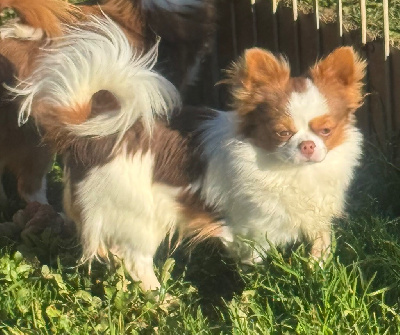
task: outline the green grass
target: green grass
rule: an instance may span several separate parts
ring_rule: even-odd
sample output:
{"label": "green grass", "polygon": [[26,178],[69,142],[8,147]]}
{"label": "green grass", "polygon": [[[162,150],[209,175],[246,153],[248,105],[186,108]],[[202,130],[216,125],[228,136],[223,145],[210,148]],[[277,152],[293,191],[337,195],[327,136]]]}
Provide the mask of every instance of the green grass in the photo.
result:
{"label": "green grass", "polygon": [[[366,0],[367,33],[370,39],[381,38],[384,36],[383,29],[383,0]],[[342,0],[344,30],[348,30],[361,29],[361,25],[360,0]],[[389,28],[390,40],[392,45],[398,47],[400,46],[400,0],[389,0]],[[323,22],[332,22],[337,20],[337,0],[319,0],[319,6],[320,20]],[[307,13],[313,12],[314,0],[298,0],[298,9]],[[284,6],[292,6],[292,0],[281,0]]]}
{"label": "green grass", "polygon": [[[398,196],[400,189],[399,171],[385,160],[378,150],[369,148],[350,196],[348,216],[336,221],[333,254],[323,268],[311,263],[308,257],[309,245],[299,244],[286,249],[271,250],[264,254],[264,264],[241,270],[232,262],[222,256],[217,244],[206,244],[195,250],[190,257],[180,251],[174,254],[174,260],[161,250],[157,263],[157,271],[163,285],[159,302],[152,294],[143,294],[136,283],[132,282],[122,267],[110,268],[103,264],[94,263],[89,274],[87,265],[79,266],[80,248],[75,238],[65,238],[53,227],[49,227],[39,235],[33,235],[28,238],[3,238],[0,244],[0,333],[9,334],[249,334],[293,334],[396,334],[400,333],[400,212]],[[51,173],[50,183],[56,190],[59,186],[59,169]],[[173,302],[164,300],[165,295],[173,297]]]}

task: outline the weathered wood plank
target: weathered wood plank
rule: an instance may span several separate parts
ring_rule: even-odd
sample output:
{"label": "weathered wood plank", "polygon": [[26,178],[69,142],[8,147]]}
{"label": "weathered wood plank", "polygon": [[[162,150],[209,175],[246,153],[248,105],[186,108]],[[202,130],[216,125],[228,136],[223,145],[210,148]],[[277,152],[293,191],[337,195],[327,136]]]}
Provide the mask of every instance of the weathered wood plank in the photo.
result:
{"label": "weathered wood plank", "polygon": [[320,22],[321,44],[322,54],[325,55],[329,54],[331,52],[336,48],[342,45],[342,39],[339,34],[339,23],[340,22],[337,21],[333,22],[326,23]]}
{"label": "weathered wood plank", "polygon": [[300,55],[298,45],[298,36],[296,27],[297,23],[293,21],[293,14],[292,9],[283,6],[279,6],[277,11],[278,15],[279,42],[279,47],[280,51],[286,55],[289,60],[291,67],[293,75],[300,75]]}
{"label": "weathered wood plank", "polygon": [[320,56],[319,45],[319,32],[316,28],[315,17],[313,13],[307,14],[299,13],[299,41],[300,63],[300,73],[304,73],[311,65],[315,63]]}
{"label": "weathered wood plank", "polygon": [[400,50],[396,48],[391,48],[390,52],[391,74],[391,79],[390,83],[391,87],[392,107],[392,116],[393,134],[392,139],[394,162],[400,163],[400,93]]}
{"label": "weathered wood plank", "polygon": [[253,18],[251,0],[234,0],[235,18],[235,24],[237,43],[237,47],[239,55],[243,53],[244,50],[250,48],[255,45],[254,26]]}
{"label": "weathered wood plank", "polygon": [[387,82],[385,76],[385,64],[383,40],[369,42],[367,46],[369,82],[370,96],[371,125],[373,137],[384,151],[387,152],[386,141],[388,132],[391,127],[390,112],[390,106],[386,98],[390,89],[387,85]]}
{"label": "weathered wood plank", "polygon": [[[217,62],[217,66],[219,70],[219,78],[223,77],[222,70],[227,68],[233,60],[237,58],[237,44],[235,20],[235,8],[232,0],[218,0],[218,25],[216,49],[218,57]],[[218,107],[223,109],[227,108],[229,94],[225,85],[219,85],[214,87],[215,83],[213,83],[213,89],[218,92]]]}
{"label": "weathered wood plank", "polygon": [[257,46],[276,52],[278,51],[278,29],[276,16],[273,12],[273,2],[268,0],[256,0],[254,8],[255,8],[256,23],[257,37]]}

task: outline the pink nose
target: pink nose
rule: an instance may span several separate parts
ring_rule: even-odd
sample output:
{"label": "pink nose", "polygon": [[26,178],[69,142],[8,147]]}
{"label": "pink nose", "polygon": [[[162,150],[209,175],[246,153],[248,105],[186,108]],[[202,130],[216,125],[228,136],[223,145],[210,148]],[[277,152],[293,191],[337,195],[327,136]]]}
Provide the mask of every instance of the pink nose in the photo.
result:
{"label": "pink nose", "polygon": [[300,143],[299,148],[303,156],[307,157],[305,158],[310,158],[314,152],[314,148],[316,147],[315,143],[312,141],[304,141]]}

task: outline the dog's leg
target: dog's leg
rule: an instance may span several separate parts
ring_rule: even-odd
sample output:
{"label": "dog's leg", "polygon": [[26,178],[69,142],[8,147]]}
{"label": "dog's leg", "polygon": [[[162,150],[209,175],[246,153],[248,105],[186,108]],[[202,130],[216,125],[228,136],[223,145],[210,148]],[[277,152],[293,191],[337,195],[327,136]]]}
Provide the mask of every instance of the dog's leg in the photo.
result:
{"label": "dog's leg", "polygon": [[143,291],[156,290],[160,288],[160,284],[154,272],[153,255],[146,255],[139,253],[134,253],[128,259],[127,256],[124,260],[126,268],[134,281],[140,281],[140,286]]}
{"label": "dog's leg", "polygon": [[313,241],[313,243],[311,251],[311,256],[316,260],[320,262],[322,261],[322,262],[326,260],[329,255],[331,250],[330,246],[331,244],[331,232],[330,230],[328,231],[321,231],[317,233]]}
{"label": "dog's leg", "polygon": [[30,152],[27,152],[20,164],[22,168],[15,169],[13,172],[17,177],[17,182],[19,195],[27,202],[31,202],[36,201],[43,204],[48,204],[46,193],[47,186],[46,177],[47,173],[50,169],[53,158],[53,156],[48,148],[43,146],[31,147]]}
{"label": "dog's leg", "polygon": [[25,174],[18,176],[18,190],[21,197],[27,202],[33,202],[35,201],[44,204],[48,204],[46,193],[47,186],[46,175],[45,175],[40,178],[36,176],[31,176],[31,179]]}

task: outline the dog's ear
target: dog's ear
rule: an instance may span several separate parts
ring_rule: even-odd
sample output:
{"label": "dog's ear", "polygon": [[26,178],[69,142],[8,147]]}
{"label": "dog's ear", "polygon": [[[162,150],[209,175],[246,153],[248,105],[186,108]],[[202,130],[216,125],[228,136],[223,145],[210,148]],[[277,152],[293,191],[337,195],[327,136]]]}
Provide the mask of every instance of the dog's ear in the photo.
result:
{"label": "dog's ear", "polygon": [[286,85],[290,77],[290,69],[288,63],[282,56],[276,57],[270,52],[259,48],[253,48],[247,50],[244,55],[243,65],[244,67],[244,76],[243,80],[248,89],[250,89],[255,86],[262,85],[262,86],[277,85],[281,87]]}
{"label": "dog's ear", "polygon": [[254,110],[258,105],[278,100],[285,94],[290,77],[290,68],[286,60],[280,56],[277,57],[268,51],[258,48],[253,48],[245,51],[244,55],[227,71],[228,75],[228,79],[222,82],[231,85],[232,103],[232,107],[242,115],[244,115]]}
{"label": "dog's ear", "polygon": [[365,72],[366,63],[357,54],[352,47],[341,47],[335,50],[324,59],[317,63],[310,71],[311,76],[315,84],[321,89],[328,91],[341,91],[343,96],[347,103],[349,111],[353,111],[360,106],[363,97],[362,92],[363,80]]}
{"label": "dog's ear", "polygon": [[335,50],[324,59],[317,63],[311,71],[314,78],[315,77],[322,77],[326,79],[335,80],[346,86],[349,86],[361,81],[364,76],[365,64],[355,52],[352,47],[340,47]]}

